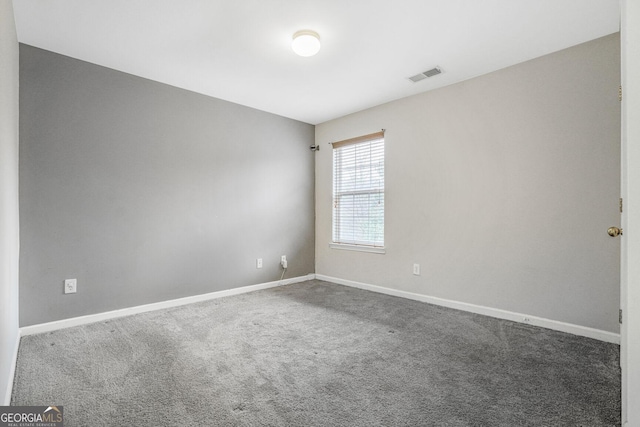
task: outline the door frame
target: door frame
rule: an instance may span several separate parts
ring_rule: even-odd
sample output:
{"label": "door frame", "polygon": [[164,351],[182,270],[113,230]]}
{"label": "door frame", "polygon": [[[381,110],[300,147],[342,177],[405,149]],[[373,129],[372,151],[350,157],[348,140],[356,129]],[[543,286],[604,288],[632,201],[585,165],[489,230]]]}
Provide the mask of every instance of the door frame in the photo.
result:
{"label": "door frame", "polygon": [[620,352],[622,376],[622,426],[640,426],[640,405],[636,405],[640,398],[640,232],[636,231],[640,226],[640,80],[628,77],[640,75],[640,3],[636,0],[621,0],[621,71],[622,93],[621,136],[621,188],[624,205],[622,217],[622,226],[624,233],[621,243],[621,308],[623,312],[623,321],[621,327],[621,343]]}

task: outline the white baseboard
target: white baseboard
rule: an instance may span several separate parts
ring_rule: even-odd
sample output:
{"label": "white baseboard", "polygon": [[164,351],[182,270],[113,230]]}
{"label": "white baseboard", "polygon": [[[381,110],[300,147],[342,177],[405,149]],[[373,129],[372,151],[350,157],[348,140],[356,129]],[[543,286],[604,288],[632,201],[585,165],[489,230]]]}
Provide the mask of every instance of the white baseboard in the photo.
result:
{"label": "white baseboard", "polygon": [[404,291],[328,276],[316,274],[316,279],[375,292],[418,301],[488,316],[492,317],[541,327],[585,337],[620,345],[620,335],[615,333],[568,323],[547,319],[529,315],[483,306],[450,300]]}
{"label": "white baseboard", "polygon": [[7,381],[8,382],[6,388],[4,402],[1,404],[4,406],[9,406],[10,404],[14,379],[20,340],[21,335],[19,329],[16,337],[16,341],[14,346],[12,360],[11,362],[9,375]]}
{"label": "white baseboard", "polygon": [[194,303],[204,301],[251,292],[264,289],[311,280],[315,277],[314,273],[304,276],[236,288],[204,294],[181,298],[122,309],[66,319],[40,324],[33,325],[20,328],[21,336],[25,336],[57,330],[122,317]]}
{"label": "white baseboard", "polygon": [[[168,308],[214,299],[246,293],[264,289],[316,279],[375,292],[418,301],[488,316],[546,328],[616,344],[620,344],[620,335],[615,333],[568,323],[543,318],[499,309],[419,294],[318,274],[309,274],[304,276],[209,293],[111,311],[29,326],[19,328],[18,343],[21,336],[47,332],[131,315]],[[17,358],[18,344],[16,344],[13,369],[15,369],[15,358]],[[8,387],[12,387],[12,380]]]}

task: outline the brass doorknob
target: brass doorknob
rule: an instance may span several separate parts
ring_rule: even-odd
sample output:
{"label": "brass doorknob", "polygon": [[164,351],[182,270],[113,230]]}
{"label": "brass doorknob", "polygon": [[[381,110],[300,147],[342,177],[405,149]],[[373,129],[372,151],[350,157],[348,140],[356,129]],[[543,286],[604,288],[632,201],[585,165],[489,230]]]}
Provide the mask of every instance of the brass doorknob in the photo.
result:
{"label": "brass doorknob", "polygon": [[615,227],[610,227],[609,229],[608,227],[607,233],[612,237],[616,237],[623,234],[623,230],[621,228]]}

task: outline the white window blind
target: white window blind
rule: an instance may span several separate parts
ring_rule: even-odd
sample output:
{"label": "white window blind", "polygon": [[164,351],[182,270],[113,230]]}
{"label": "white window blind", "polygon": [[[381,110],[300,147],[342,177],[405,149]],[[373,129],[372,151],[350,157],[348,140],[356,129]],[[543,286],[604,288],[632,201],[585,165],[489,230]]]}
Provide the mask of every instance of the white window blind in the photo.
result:
{"label": "white window blind", "polygon": [[338,244],[380,248],[384,247],[384,132],[376,133],[334,143],[333,148],[333,174],[334,180],[333,203],[333,243]]}

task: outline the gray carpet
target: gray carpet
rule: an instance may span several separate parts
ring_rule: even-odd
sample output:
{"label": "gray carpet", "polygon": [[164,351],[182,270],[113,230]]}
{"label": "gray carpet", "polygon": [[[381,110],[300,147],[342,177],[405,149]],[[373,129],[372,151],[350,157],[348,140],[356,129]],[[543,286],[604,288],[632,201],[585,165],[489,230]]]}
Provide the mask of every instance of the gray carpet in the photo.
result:
{"label": "gray carpet", "polygon": [[64,405],[65,426],[575,426],[620,426],[620,379],[618,346],[558,332],[317,281],[312,281],[27,337],[21,340],[12,401],[13,405]]}

